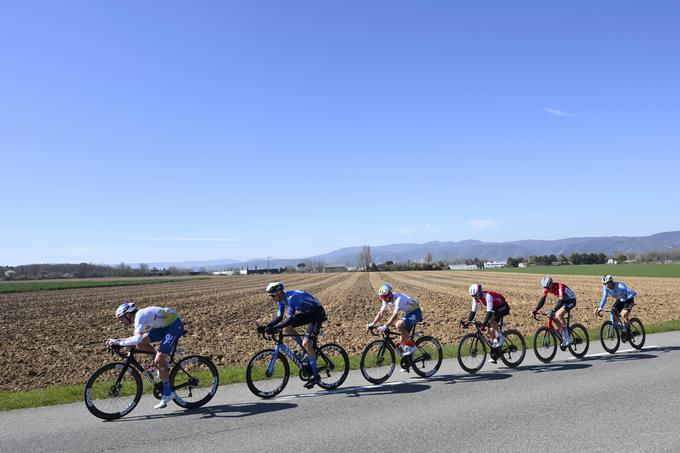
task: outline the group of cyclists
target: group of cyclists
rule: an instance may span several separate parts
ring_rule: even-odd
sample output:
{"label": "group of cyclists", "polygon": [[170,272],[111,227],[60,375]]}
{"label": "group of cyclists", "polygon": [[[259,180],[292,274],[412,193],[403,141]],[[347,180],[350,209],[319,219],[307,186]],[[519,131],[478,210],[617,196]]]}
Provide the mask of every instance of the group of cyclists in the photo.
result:
{"label": "group of cyclists", "polygon": [[[138,349],[156,353],[153,365],[163,383],[163,394],[159,403],[153,406],[157,409],[163,408],[175,398],[169,379],[168,355],[184,332],[183,323],[173,309],[154,306],[140,309],[133,303],[126,301],[118,306],[114,315],[125,326],[134,325],[134,333],[132,337],[106,340],[107,346],[134,346]],[[314,349],[314,343],[323,323],[327,319],[325,310],[317,298],[303,290],[286,290],[283,282],[278,281],[267,284],[266,292],[271,300],[277,304],[277,316],[266,325],[257,327],[258,333],[274,333],[282,330],[293,338],[302,349],[301,356],[311,365],[312,377],[304,386],[310,389],[320,382]],[[400,347],[402,356],[413,354],[416,348],[410,333],[416,324],[423,321],[423,312],[417,300],[401,292],[395,292],[391,284],[383,284],[378,290],[381,305],[373,320],[365,326],[371,330],[380,322],[389,307],[393,310],[389,317],[378,329],[382,333],[394,324],[401,335]],[[510,307],[506,299],[500,292],[484,290],[481,284],[476,283],[469,286],[469,294],[472,298],[471,310],[466,321],[461,324],[468,327],[474,320],[479,305],[483,305],[486,312],[481,326],[488,329],[493,348],[503,344],[502,320],[510,313]],[[576,306],[576,294],[564,283],[554,281],[551,276],[545,276],[541,282],[543,293],[535,308],[530,313],[534,318],[545,303],[547,296],[551,294],[558,298],[549,315],[561,330],[564,346],[568,346],[571,340],[564,318],[565,314]],[[608,296],[616,299],[610,311],[622,320],[623,342],[627,339],[629,316],[635,303],[634,299],[637,293],[623,283],[615,281],[611,275],[604,275],[601,280],[604,287],[601,301],[594,313],[599,314],[605,307]],[[307,325],[305,333],[301,336],[293,328]],[[157,350],[153,349],[152,342],[161,342]]]}

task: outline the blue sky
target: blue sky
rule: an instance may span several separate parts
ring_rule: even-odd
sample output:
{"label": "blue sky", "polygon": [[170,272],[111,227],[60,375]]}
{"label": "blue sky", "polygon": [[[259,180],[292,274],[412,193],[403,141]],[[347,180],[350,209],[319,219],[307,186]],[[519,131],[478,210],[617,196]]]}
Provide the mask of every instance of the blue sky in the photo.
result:
{"label": "blue sky", "polygon": [[0,5],[0,189],[3,196],[0,223],[0,264],[43,262],[141,262],[264,257],[304,257],[354,245],[475,239],[491,241],[613,235],[644,235],[679,229],[680,107],[680,3],[674,2],[601,1],[551,2],[338,1],[330,2],[38,2],[26,1]]}

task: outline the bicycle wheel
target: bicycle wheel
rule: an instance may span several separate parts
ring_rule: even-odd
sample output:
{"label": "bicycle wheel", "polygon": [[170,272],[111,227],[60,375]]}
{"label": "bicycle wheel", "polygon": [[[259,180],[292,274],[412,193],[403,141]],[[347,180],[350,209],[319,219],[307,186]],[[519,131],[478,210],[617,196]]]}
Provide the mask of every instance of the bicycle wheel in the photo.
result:
{"label": "bicycle wheel", "polygon": [[524,358],[526,353],[526,344],[523,336],[518,330],[510,329],[504,332],[505,339],[500,349],[500,358],[505,365],[511,368],[515,368],[520,365]]}
{"label": "bicycle wheel", "polygon": [[641,350],[645,342],[646,336],[645,329],[643,324],[639,318],[631,318],[629,326],[629,341],[631,345],[634,349]]}
{"label": "bicycle wheel", "polygon": [[290,368],[287,360],[282,353],[278,354],[270,372],[270,367],[275,353],[274,349],[267,349],[259,352],[254,355],[249,362],[246,369],[246,382],[252,393],[261,398],[266,399],[271,398],[277,395],[285,388],[290,376]]}
{"label": "bicycle wheel", "polygon": [[571,338],[571,343],[568,348],[573,356],[578,358],[582,358],[586,354],[589,347],[589,336],[587,330],[583,325],[577,323],[570,325],[569,330]]}
{"label": "bicycle wheel", "polygon": [[620,344],[620,338],[619,333],[617,328],[613,325],[611,320],[606,320],[602,325],[600,329],[600,337],[601,343],[605,351],[613,355],[618,349]]}
{"label": "bicycle wheel", "polygon": [[553,331],[544,326],[536,330],[533,339],[533,346],[536,357],[542,362],[547,363],[553,360],[556,354],[559,341],[558,338]]}
{"label": "bicycle wheel", "polygon": [[360,362],[360,369],[365,379],[374,384],[380,384],[386,381],[392,374],[395,368],[395,352],[388,342],[383,340],[375,340],[367,345],[362,352]]}
{"label": "bicycle wheel", "polygon": [[419,377],[430,377],[436,373],[441,365],[443,357],[442,346],[436,338],[429,336],[422,336],[415,343],[417,350],[411,354],[411,367]]}
{"label": "bicycle wheel", "polygon": [[468,333],[462,337],[458,344],[457,353],[458,364],[468,373],[473,374],[480,370],[485,363],[487,352],[485,342],[481,339],[477,333]]}
{"label": "bicycle wheel", "polygon": [[96,370],[86,382],[84,396],[87,409],[96,417],[107,420],[117,419],[124,416],[133,410],[139,402],[142,395],[142,380],[138,370],[128,366],[123,374],[124,363],[109,363]]}
{"label": "bicycle wheel", "polygon": [[350,368],[349,359],[345,350],[340,346],[333,343],[329,343],[320,347],[317,352],[317,368],[321,379],[318,384],[322,389],[331,390],[337,388],[344,382],[348,375]]}
{"label": "bicycle wheel", "polygon": [[184,358],[175,365],[170,372],[170,381],[176,396],[174,402],[178,405],[184,408],[193,408],[200,407],[209,402],[216,392],[219,384],[219,377],[217,369],[211,360],[207,357],[195,355]]}

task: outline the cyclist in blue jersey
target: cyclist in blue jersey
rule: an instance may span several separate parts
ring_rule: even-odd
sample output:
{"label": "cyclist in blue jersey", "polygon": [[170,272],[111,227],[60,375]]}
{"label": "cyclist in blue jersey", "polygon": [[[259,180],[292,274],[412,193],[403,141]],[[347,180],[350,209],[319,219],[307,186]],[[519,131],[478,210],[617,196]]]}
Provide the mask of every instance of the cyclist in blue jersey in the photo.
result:
{"label": "cyclist in blue jersey", "polygon": [[611,309],[611,313],[615,316],[620,316],[622,323],[622,329],[623,331],[622,340],[626,342],[628,338],[629,316],[635,303],[634,299],[637,294],[634,290],[628,287],[621,282],[616,282],[611,275],[604,275],[601,281],[604,286],[603,291],[602,298],[598,307],[594,312],[599,315],[606,304],[607,297],[611,296],[616,300]]}
{"label": "cyclist in blue jersey", "polygon": [[[299,290],[284,291],[284,282],[272,282],[267,286],[266,291],[272,300],[278,303],[277,316],[266,326],[261,326],[257,330],[270,333],[283,328],[287,334],[296,335],[295,340],[306,352],[312,372],[312,377],[304,386],[309,389],[313,388],[320,380],[317,368],[317,361],[313,344],[320,331],[322,324],[327,318],[324,308],[316,298],[307,292]],[[308,325],[304,338],[299,337],[293,327]],[[287,309],[287,318],[283,318],[284,313]]]}

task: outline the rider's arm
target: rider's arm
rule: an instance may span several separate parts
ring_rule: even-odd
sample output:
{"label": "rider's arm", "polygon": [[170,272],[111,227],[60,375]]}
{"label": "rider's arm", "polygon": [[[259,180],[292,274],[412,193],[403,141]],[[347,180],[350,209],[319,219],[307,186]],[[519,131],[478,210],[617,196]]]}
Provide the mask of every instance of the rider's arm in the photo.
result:
{"label": "rider's arm", "polygon": [[543,296],[542,296],[534,310],[536,312],[537,312],[542,308],[545,303],[548,292],[547,289],[544,289],[543,292]]}
{"label": "rider's arm", "polygon": [[135,325],[135,334],[131,337],[114,340],[116,345],[125,347],[128,346],[134,346],[140,343],[144,336],[144,330],[143,326]]}
{"label": "rider's arm", "polygon": [[637,295],[637,292],[633,290],[633,289],[626,286],[627,291],[628,289],[629,294],[627,300],[629,300],[633,298]]}
{"label": "rider's arm", "polygon": [[394,310],[392,314],[385,324],[385,326],[389,326],[395,321],[398,316],[399,309],[395,306]]}
{"label": "rider's arm", "polygon": [[602,310],[606,304],[606,300],[609,292],[608,288],[605,286],[604,287],[602,297],[599,306],[599,310]]}
{"label": "rider's arm", "polygon": [[379,310],[374,319],[371,323],[373,325],[377,324],[377,322],[381,319],[383,315],[385,310],[385,306],[383,305]]}
{"label": "rider's arm", "polygon": [[487,305],[486,306],[486,312],[485,317],[483,321],[483,325],[487,326],[489,322],[494,311],[493,308],[493,297],[492,295],[487,293],[485,297]]}
{"label": "rider's arm", "polygon": [[277,312],[277,316],[271,321],[267,324],[267,327],[272,327],[279,323],[283,319],[284,309],[285,305],[281,302],[278,302]]}
{"label": "rider's arm", "polygon": [[477,306],[477,302],[476,298],[473,297],[471,306],[471,310],[468,317],[468,322],[472,322],[473,321],[476,314]]}

